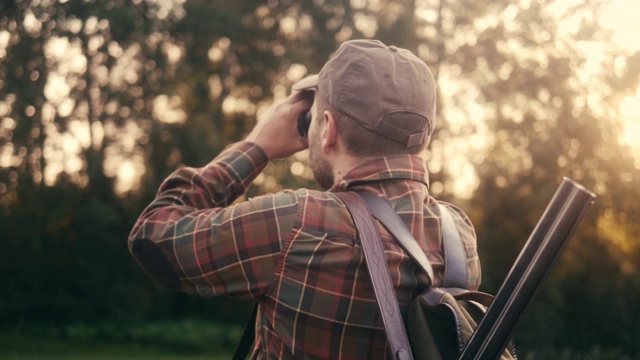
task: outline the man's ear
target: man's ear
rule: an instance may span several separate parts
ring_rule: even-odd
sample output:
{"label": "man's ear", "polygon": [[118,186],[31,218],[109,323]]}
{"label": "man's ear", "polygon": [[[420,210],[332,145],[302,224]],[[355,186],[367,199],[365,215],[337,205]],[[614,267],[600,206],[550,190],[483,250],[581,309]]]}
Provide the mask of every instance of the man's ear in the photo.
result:
{"label": "man's ear", "polygon": [[323,133],[321,145],[322,145],[322,149],[326,154],[337,145],[338,139],[338,133],[335,118],[330,111],[325,110],[323,113],[323,121],[325,125]]}

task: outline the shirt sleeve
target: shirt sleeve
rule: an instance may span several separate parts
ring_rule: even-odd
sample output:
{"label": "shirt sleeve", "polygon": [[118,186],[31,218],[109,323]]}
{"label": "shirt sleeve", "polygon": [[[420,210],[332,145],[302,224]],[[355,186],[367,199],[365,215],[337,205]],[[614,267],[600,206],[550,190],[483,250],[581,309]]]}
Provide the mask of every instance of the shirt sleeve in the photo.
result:
{"label": "shirt sleeve", "polygon": [[154,280],[170,288],[205,296],[228,295],[238,297],[258,297],[265,293],[273,280],[281,246],[291,232],[297,213],[297,196],[291,191],[257,197],[248,201],[232,204],[242,194],[268,163],[267,157],[257,145],[245,142],[241,142],[230,146],[211,162],[202,168],[183,168],[176,171],[163,182],[154,200],[141,214],[129,236],[129,249],[136,261]]}

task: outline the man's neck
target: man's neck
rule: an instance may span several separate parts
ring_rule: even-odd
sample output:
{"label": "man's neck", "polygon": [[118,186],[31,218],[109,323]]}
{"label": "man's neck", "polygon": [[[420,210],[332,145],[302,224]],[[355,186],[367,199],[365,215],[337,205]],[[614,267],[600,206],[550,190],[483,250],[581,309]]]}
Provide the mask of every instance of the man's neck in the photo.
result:
{"label": "man's neck", "polygon": [[336,157],[332,165],[333,172],[334,178],[334,182],[336,182],[344,177],[348,173],[352,170],[360,165],[373,159],[375,157],[355,157],[348,154],[343,153]]}

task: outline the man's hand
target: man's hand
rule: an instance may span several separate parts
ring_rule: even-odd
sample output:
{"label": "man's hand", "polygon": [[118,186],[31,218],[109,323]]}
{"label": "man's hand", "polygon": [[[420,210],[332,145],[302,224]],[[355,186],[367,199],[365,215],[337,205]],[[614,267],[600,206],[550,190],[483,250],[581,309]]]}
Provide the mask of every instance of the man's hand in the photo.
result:
{"label": "man's hand", "polygon": [[255,127],[247,137],[246,141],[252,142],[261,147],[267,155],[270,160],[288,157],[296,152],[306,149],[308,145],[307,139],[300,136],[297,129],[297,120],[300,114],[312,106],[314,92],[296,92],[285,99],[274,104],[259,118]]}

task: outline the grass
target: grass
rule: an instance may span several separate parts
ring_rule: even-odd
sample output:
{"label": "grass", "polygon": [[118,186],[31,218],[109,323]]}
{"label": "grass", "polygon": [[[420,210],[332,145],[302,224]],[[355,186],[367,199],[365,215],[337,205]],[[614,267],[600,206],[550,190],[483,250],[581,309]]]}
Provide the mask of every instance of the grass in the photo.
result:
{"label": "grass", "polygon": [[125,328],[106,324],[98,326],[78,325],[59,327],[16,329],[0,331],[0,359],[36,359],[40,360],[53,359],[85,359],[89,360],[124,359],[140,360],[145,359],[188,359],[192,360],[207,359],[230,359],[241,333],[241,327],[190,320],[176,322],[163,322],[140,325]]}
{"label": "grass", "polygon": [[231,359],[231,352],[226,348],[219,351],[211,350],[207,354],[187,352],[181,352],[177,350],[165,349],[159,347],[136,344],[90,343],[79,343],[68,341],[45,339],[19,339],[9,344],[1,343],[0,359],[15,359],[40,360],[55,359],[78,360],[84,359],[91,360],[124,359],[140,360],[153,359],[169,360],[174,359],[189,359],[193,360],[216,359]]}
{"label": "grass", "polygon": [[[0,329],[0,360],[11,359],[44,360],[99,360],[122,359],[141,360],[152,359],[167,360],[180,359],[193,360],[230,359],[242,331],[242,327],[192,320],[182,320],[150,323],[127,327],[112,324],[92,325],[77,324],[60,327],[35,327],[7,329]],[[570,360],[631,360],[640,359],[639,355],[613,349],[603,349],[595,345],[592,349],[529,349],[519,348],[518,358],[526,360],[547,359]]]}

